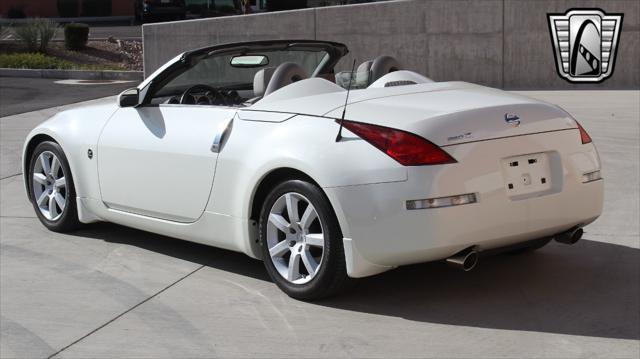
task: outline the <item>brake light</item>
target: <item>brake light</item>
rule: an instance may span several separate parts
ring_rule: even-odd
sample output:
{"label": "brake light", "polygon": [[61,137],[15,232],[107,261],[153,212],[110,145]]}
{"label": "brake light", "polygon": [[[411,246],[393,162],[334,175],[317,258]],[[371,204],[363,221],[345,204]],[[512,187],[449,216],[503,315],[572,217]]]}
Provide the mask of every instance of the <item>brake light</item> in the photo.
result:
{"label": "brake light", "polygon": [[411,133],[391,128],[369,124],[344,120],[343,125],[344,127],[371,144],[404,166],[436,165],[440,164],[455,163],[458,162],[446,152],[436,145],[429,141],[421,137]]}
{"label": "brake light", "polygon": [[592,140],[588,133],[586,131],[580,124],[578,121],[576,121],[580,134],[582,144],[587,144],[592,142]]}

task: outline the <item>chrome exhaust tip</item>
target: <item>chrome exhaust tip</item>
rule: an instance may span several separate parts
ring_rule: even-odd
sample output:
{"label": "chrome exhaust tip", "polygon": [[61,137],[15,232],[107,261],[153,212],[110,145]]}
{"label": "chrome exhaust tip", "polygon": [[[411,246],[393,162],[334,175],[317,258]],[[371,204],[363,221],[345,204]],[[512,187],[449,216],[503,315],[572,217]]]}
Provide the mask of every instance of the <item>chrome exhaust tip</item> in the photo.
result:
{"label": "chrome exhaust tip", "polygon": [[565,232],[555,236],[555,240],[558,242],[566,244],[571,244],[571,245],[576,243],[581,239],[584,232],[582,228],[580,227],[575,227]]}
{"label": "chrome exhaust tip", "polygon": [[478,262],[479,257],[478,252],[473,249],[466,249],[446,259],[447,264],[451,266],[462,270],[467,272],[475,268]]}

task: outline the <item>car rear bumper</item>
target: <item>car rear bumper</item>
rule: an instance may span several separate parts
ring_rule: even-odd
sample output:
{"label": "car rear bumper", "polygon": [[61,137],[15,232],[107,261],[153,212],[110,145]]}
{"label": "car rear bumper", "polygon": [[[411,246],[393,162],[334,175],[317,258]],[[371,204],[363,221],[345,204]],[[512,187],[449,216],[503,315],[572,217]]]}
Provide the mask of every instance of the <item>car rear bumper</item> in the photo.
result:
{"label": "car rear bumper", "polygon": [[[424,167],[410,167],[408,181],[343,187],[324,188],[340,220],[344,235],[349,275],[353,277],[372,275],[397,266],[443,259],[471,246],[481,251],[515,244],[560,233],[576,226],[584,226],[595,220],[603,212],[604,180],[583,183],[583,173],[601,169],[595,146],[577,143],[571,131],[560,131],[537,138],[513,138],[447,147],[448,152],[458,159],[458,164]],[[509,193],[501,161],[513,155],[515,147],[518,154],[550,152],[557,154],[552,189],[540,192],[514,196]],[[408,210],[405,203],[409,200],[434,198],[470,193],[476,194],[477,203],[449,207]]]}

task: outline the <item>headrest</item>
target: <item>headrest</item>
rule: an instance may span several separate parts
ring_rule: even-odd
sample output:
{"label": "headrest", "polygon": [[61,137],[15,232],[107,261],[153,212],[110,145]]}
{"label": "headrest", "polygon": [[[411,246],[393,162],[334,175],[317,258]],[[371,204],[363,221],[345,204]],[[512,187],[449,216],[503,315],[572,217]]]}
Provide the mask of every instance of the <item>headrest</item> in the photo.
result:
{"label": "headrest", "polygon": [[359,65],[356,71],[355,77],[354,82],[355,80],[355,84],[363,84],[365,88],[370,82],[369,82],[371,66],[372,66],[373,62],[372,60],[363,63]]}
{"label": "headrest", "polygon": [[396,71],[403,70],[402,65],[394,58],[390,56],[380,56],[373,60],[371,67],[371,75],[369,81],[370,84],[376,81],[383,76],[389,73]]}
{"label": "headrest", "polygon": [[268,67],[258,71],[254,76],[253,85],[254,97],[260,97],[264,96],[265,92],[274,72],[276,68],[274,67]]}
{"label": "headrest", "polygon": [[300,65],[290,62],[286,62],[281,64],[275,69],[263,96],[266,96],[275,91],[285,86],[298,81],[308,78],[308,77],[305,71]]}

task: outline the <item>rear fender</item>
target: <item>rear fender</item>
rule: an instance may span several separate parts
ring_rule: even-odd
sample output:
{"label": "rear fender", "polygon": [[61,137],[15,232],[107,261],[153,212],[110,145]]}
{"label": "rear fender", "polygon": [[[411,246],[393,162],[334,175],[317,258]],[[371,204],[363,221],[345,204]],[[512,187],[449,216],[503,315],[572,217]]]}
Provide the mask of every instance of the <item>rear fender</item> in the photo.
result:
{"label": "rear fender", "polygon": [[[253,197],[262,180],[272,171],[283,168],[290,168],[301,172],[314,180],[321,187],[326,188],[374,183],[407,181],[407,168],[401,165],[363,140],[343,129],[343,141],[335,142],[338,126],[334,119],[308,116],[296,116],[280,123],[236,120],[229,136],[220,153],[210,201],[206,211],[247,219],[248,226],[241,235],[255,245],[255,226],[249,220],[251,216]],[[338,217],[344,236],[348,236],[349,230],[341,214],[341,204],[330,201]]]}

